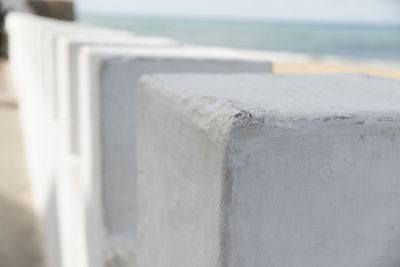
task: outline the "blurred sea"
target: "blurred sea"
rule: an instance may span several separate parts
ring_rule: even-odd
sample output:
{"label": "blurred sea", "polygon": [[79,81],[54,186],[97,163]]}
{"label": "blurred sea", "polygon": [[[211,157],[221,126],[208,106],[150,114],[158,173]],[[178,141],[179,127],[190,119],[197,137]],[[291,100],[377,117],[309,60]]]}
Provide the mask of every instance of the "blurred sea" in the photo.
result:
{"label": "blurred sea", "polygon": [[394,61],[400,61],[400,25],[387,26],[375,25],[355,25],[333,24],[299,23],[254,21],[219,20],[215,19],[170,18],[150,17],[117,17],[93,15],[80,15],[79,20],[84,23],[105,26],[132,31],[138,34],[169,37],[188,44],[232,47],[236,48],[307,53],[316,57],[330,55],[357,59],[380,59]]}

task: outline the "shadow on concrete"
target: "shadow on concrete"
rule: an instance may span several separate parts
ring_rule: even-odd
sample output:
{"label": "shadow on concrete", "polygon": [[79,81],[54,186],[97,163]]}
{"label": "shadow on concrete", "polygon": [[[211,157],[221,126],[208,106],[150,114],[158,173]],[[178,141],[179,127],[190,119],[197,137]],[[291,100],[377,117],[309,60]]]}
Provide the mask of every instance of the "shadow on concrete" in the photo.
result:
{"label": "shadow on concrete", "polygon": [[[56,185],[52,184],[50,189],[50,193],[48,198],[46,202],[46,206],[44,215],[42,219],[43,220],[41,229],[46,236],[43,237],[44,243],[44,250],[46,254],[47,263],[51,266],[62,266],[61,256],[60,237],[58,215],[58,202],[56,190]],[[56,179],[54,177],[53,181]]]}
{"label": "shadow on concrete", "polygon": [[43,267],[42,251],[39,233],[38,234],[36,218],[30,209],[22,204],[12,201],[1,195],[0,196],[0,267]]}
{"label": "shadow on concrete", "polygon": [[18,109],[18,105],[15,101],[9,100],[0,100],[0,108],[11,109]]}

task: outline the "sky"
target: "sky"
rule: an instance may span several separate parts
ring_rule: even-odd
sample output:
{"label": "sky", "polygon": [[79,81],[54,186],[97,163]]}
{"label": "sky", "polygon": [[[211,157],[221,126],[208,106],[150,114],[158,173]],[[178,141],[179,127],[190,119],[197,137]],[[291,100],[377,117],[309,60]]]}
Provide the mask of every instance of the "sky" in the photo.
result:
{"label": "sky", "polygon": [[282,20],[301,21],[368,23],[377,24],[400,24],[400,0],[75,0],[78,12],[82,14],[103,14],[146,15],[211,17],[249,19]]}

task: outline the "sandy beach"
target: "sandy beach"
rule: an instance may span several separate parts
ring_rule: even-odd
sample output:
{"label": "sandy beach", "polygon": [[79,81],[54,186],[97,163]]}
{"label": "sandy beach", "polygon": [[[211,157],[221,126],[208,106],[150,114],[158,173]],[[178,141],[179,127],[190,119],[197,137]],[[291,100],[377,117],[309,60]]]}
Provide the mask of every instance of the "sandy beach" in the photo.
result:
{"label": "sandy beach", "polygon": [[312,62],[296,63],[275,63],[273,66],[273,72],[279,74],[290,73],[295,74],[330,73],[360,73],[382,77],[400,79],[400,64],[391,66],[391,65],[378,64],[374,65],[374,64],[369,65],[356,63],[341,63],[318,61],[310,61]]}

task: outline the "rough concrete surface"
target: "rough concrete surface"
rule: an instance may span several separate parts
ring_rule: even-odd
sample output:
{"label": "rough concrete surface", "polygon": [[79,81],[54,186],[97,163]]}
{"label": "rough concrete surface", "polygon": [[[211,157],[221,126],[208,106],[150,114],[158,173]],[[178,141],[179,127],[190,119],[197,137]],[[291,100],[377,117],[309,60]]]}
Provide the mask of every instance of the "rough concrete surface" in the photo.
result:
{"label": "rough concrete surface", "polygon": [[[99,266],[104,259],[111,264],[116,261],[126,262],[121,266],[133,266],[135,257],[136,215],[136,206],[135,197],[136,193],[135,112],[135,84],[141,75],[149,73],[181,73],[186,72],[207,73],[270,72],[270,63],[261,57],[257,58],[231,50],[194,47],[161,47],[153,48],[97,47],[86,46],[81,49],[79,61],[80,85],[78,91],[80,95],[77,101],[81,106],[80,111],[82,117],[79,128],[81,138],[79,150],[82,156],[80,171],[82,178],[74,180],[74,187],[82,190],[82,199],[86,201],[86,218],[89,253],[96,263],[92,266]],[[73,194],[74,199],[78,198]],[[95,248],[100,246],[104,248]]]}
{"label": "rough concrete surface", "polygon": [[176,42],[172,40],[164,38],[130,36],[114,36],[110,39],[110,34],[91,36],[76,33],[74,34],[60,34],[57,38],[57,55],[56,53],[57,62],[54,72],[56,79],[56,87],[52,89],[58,96],[58,118],[55,126],[58,132],[57,137],[58,162],[57,163],[57,197],[58,210],[62,210],[58,216],[60,239],[60,245],[62,248],[62,253],[61,257],[65,266],[72,266],[79,267],[84,261],[78,262],[86,248],[76,244],[86,245],[86,241],[76,239],[85,235],[80,230],[76,220],[83,211],[84,205],[78,201],[77,195],[80,190],[76,184],[79,184],[79,173],[74,169],[79,156],[78,142],[79,138],[79,114],[78,83],[80,75],[77,66],[78,56],[80,48],[84,46],[126,46],[131,48],[136,47],[177,46]]}
{"label": "rough concrete surface", "polygon": [[34,201],[35,212],[38,216],[43,234],[46,254],[46,261],[49,266],[60,266],[60,259],[59,238],[56,183],[57,172],[56,163],[56,147],[58,147],[54,126],[57,118],[57,99],[54,91],[56,78],[52,72],[56,66],[55,48],[56,38],[60,35],[64,35],[84,32],[88,35],[95,35],[100,32],[114,35],[132,35],[126,32],[105,30],[104,28],[86,26],[76,23],[61,21],[32,15],[17,13],[10,13],[6,19],[6,28],[9,34],[10,64],[14,80],[18,93],[19,107],[23,136],[25,143],[27,162],[29,173],[29,177],[32,182],[32,194]]}
{"label": "rough concrete surface", "polygon": [[241,74],[235,75],[159,74],[141,78],[136,95],[137,114],[136,129],[138,181],[137,212],[138,224],[137,251],[137,267],[218,266],[231,267],[254,266],[287,267],[396,267],[400,266],[400,210],[398,206],[400,199],[400,81],[361,75],[299,75]]}
{"label": "rough concrete surface", "polygon": [[23,147],[18,115],[18,105],[14,97],[9,90],[10,86],[7,76],[7,67],[4,61],[0,61],[0,267],[36,267],[43,266],[42,263],[40,239],[36,225],[36,219],[33,213],[29,182],[27,177]]}

